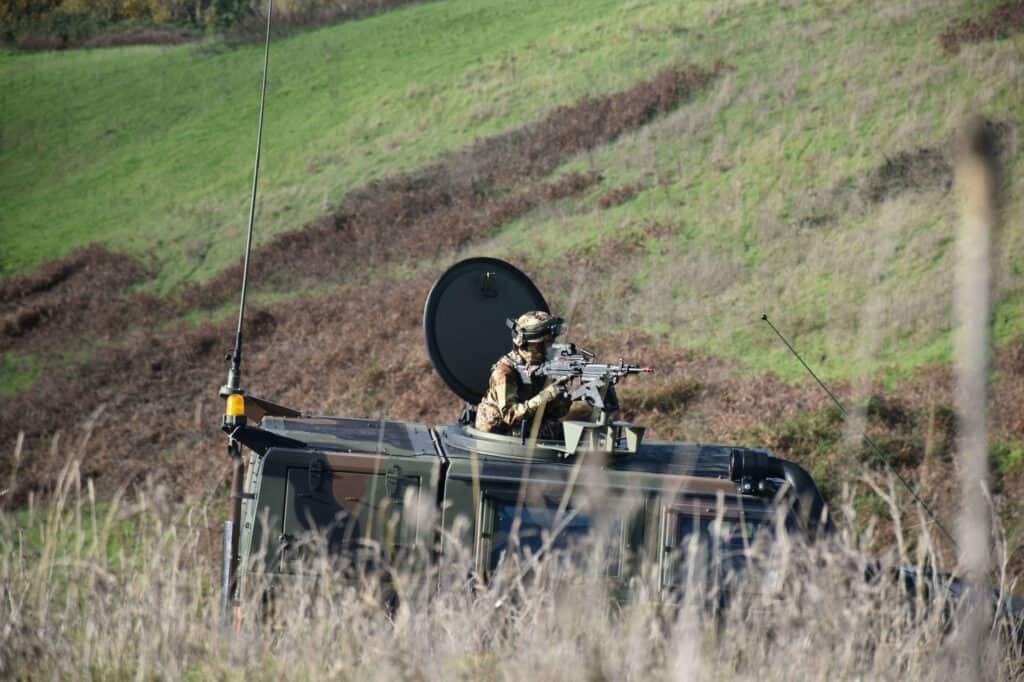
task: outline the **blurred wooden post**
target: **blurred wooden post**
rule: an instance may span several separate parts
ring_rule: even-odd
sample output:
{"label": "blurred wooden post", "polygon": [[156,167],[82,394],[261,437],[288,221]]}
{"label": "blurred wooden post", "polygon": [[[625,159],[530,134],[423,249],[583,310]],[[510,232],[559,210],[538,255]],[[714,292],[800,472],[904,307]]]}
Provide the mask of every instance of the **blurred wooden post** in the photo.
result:
{"label": "blurred wooden post", "polygon": [[990,354],[991,258],[993,235],[996,225],[998,175],[991,126],[981,119],[968,121],[956,139],[956,182],[961,201],[962,221],[959,233],[955,303],[958,326],[956,340],[956,397],[961,503],[961,511],[957,526],[960,570],[972,587],[961,614],[956,641],[956,671],[961,679],[980,679],[984,646],[990,620],[989,572],[991,567],[991,532],[988,500],[989,480],[988,453],[988,376]]}

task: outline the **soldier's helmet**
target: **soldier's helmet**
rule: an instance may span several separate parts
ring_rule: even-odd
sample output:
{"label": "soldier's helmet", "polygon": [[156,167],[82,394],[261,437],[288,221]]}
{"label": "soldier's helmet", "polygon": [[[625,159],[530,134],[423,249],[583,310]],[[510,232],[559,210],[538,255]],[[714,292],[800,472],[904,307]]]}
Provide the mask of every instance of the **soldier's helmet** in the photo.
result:
{"label": "soldier's helmet", "polygon": [[516,347],[522,347],[528,344],[536,344],[554,340],[563,332],[564,320],[542,311],[531,311],[520,316],[514,321],[509,320],[509,326],[512,332],[513,342]]}

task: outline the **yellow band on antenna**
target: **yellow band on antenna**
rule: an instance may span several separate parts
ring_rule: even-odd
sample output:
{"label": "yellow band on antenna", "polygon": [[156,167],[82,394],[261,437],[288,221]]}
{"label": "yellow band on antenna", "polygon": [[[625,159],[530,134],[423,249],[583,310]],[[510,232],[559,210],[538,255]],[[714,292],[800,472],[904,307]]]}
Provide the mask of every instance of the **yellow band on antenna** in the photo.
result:
{"label": "yellow band on antenna", "polygon": [[244,399],[241,394],[231,394],[226,399],[226,406],[225,415],[233,417],[245,416],[245,408]]}

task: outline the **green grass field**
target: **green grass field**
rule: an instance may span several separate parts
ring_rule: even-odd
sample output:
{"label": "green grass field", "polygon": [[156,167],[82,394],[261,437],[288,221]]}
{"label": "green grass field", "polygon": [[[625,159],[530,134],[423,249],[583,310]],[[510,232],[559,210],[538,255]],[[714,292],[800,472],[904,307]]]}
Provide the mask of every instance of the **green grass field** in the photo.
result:
{"label": "green grass field", "polygon": [[12,395],[22,389],[32,385],[40,372],[36,358],[27,355],[10,353],[2,353],[0,357],[0,397]]}
{"label": "green grass field", "polygon": [[[617,2],[555,3],[473,2],[431,3],[274,42],[267,108],[259,239],[302,226],[369,179],[411,169],[485,135],[530,121],[554,106],[573,101],[583,93],[617,90],[684,54],[666,38],[669,27],[640,40],[624,40],[630,25],[648,15],[666,17],[672,10],[656,6],[623,10]],[[260,48],[140,48],[3,56],[0,67],[4,104],[1,201],[5,207],[0,231],[6,243],[2,274],[20,272],[95,240],[154,258],[160,268],[159,286],[165,290],[185,280],[206,277],[238,258],[251,179],[261,62]]]}
{"label": "green grass field", "polygon": [[[944,186],[905,192],[878,204],[863,198],[864,183],[888,157],[920,148],[944,149],[963,116],[976,110],[1009,125],[1008,196],[997,270],[997,339],[1005,341],[1022,335],[1021,163],[1015,145],[1024,96],[1016,84],[1024,73],[1023,36],[968,47],[955,56],[944,53],[937,38],[954,18],[979,14],[996,3],[913,0],[896,6],[858,3],[680,3],[665,1],[543,3],[456,1],[433,2],[278,40],[272,46],[257,243],[316,219],[368,180],[419,167],[488,135],[527,123],[559,105],[627,87],[669,63],[727,64],[732,68],[705,92],[669,116],[565,165],[558,173],[595,169],[606,177],[601,187],[580,198],[537,210],[471,247],[470,252],[516,258],[528,252],[532,264],[557,268],[583,246],[594,248],[657,223],[668,227],[642,254],[622,258],[607,272],[583,279],[590,317],[612,331],[642,327],[686,347],[737,358],[752,371],[773,370],[794,380],[801,371],[758,319],[767,311],[826,376],[843,378],[878,372],[897,378],[920,366],[948,360],[956,199]],[[244,233],[256,124],[261,48],[207,44],[172,48],[131,48],[36,54],[1,53],[0,275],[13,276],[96,240],[147,259],[159,274],[146,288],[167,293],[184,282],[202,281],[239,259]],[[599,209],[599,195],[629,182],[643,190],[622,206]],[[21,386],[27,381],[4,360],[4,386]],[[395,265],[404,273],[439,266],[432,263]],[[556,305],[566,305],[573,292],[548,292]],[[305,292],[262,292],[274,299],[305,296]]]}
{"label": "green grass field", "polygon": [[[855,2],[820,10],[737,7],[716,22],[707,16],[694,21],[702,36],[688,56],[699,63],[722,58],[736,70],[698,101],[586,159],[570,164],[568,170],[596,167],[606,174],[606,185],[641,183],[650,188],[622,207],[602,211],[590,200],[554,216],[532,216],[506,227],[494,241],[477,247],[478,252],[540,250],[553,262],[572,249],[656,222],[673,226],[676,235],[620,269],[612,282],[586,281],[609,295],[590,295],[589,300],[606,309],[601,317],[613,328],[636,324],[668,334],[676,343],[742,359],[752,370],[774,370],[789,378],[802,378],[802,371],[759,318],[764,311],[799,337],[800,345],[828,376],[849,377],[876,372],[898,376],[923,365],[949,360],[957,202],[955,193],[944,188],[906,192],[878,205],[858,196],[829,208],[828,197],[845,184],[858,188],[885,159],[921,147],[947,149],[956,127],[971,110],[1017,125],[1024,98],[1005,78],[1024,71],[1020,39],[979,46],[952,57],[942,51],[937,38],[952,16],[943,3],[916,3],[897,13]],[[1001,342],[1020,336],[1023,238],[1020,228],[1021,160],[1012,154],[1007,162],[1008,200],[996,267],[996,339]],[[643,310],[633,316],[622,312],[621,281],[626,280]],[[825,224],[803,224],[824,207],[836,212]]]}

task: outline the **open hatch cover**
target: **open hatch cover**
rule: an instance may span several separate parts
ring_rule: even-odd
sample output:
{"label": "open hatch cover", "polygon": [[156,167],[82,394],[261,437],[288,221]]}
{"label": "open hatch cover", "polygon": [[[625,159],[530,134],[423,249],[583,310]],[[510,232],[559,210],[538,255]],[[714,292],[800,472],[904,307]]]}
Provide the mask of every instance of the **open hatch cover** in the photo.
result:
{"label": "open hatch cover", "polygon": [[433,366],[450,388],[467,403],[477,405],[487,391],[491,367],[501,355],[512,349],[511,334],[505,321],[532,310],[549,312],[547,304],[538,289],[525,274],[513,266],[498,259],[480,257],[460,261],[448,269],[431,288],[425,303],[423,323],[427,350]]}

